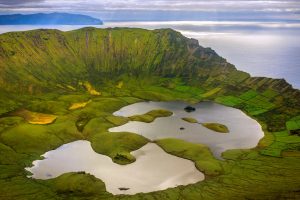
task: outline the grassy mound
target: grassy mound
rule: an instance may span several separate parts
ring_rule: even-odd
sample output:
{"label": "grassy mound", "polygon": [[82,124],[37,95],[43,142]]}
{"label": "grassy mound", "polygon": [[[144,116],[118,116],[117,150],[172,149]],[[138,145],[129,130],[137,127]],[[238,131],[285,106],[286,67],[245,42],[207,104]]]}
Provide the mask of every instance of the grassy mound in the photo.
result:
{"label": "grassy mound", "polygon": [[211,130],[221,133],[229,133],[229,130],[227,126],[222,124],[216,123],[201,123],[203,126]]}
{"label": "grassy mound", "polygon": [[185,117],[187,118],[182,118],[182,120],[183,120],[190,123],[199,123],[198,120],[194,119],[196,118],[191,118]]}
{"label": "grassy mound", "polygon": [[200,124],[205,127],[216,132],[225,133],[229,133],[229,131],[228,127],[222,124],[216,123],[203,123],[197,122],[199,121],[193,118],[182,118],[182,120],[183,120],[190,123],[196,123]]}
{"label": "grassy mound", "polygon": [[100,180],[91,175],[87,174],[83,172],[78,172],[76,173],[67,173],[62,175],[47,182],[47,185],[50,186],[53,190],[61,195],[75,196],[90,197],[97,195],[103,198],[108,198],[112,196],[110,193],[106,192],[105,184]]}
{"label": "grassy mound", "polygon": [[172,115],[173,113],[170,111],[161,109],[159,110],[153,110],[146,113],[142,115],[136,115],[128,117],[131,121],[137,121],[149,123],[154,121],[156,118],[163,117],[168,117]]}
{"label": "grassy mound", "polygon": [[167,139],[163,139],[155,141],[156,143],[168,153],[173,155],[191,160],[195,162],[197,168],[205,174],[205,175],[212,176],[218,175],[222,173],[223,169],[222,170],[221,162],[214,158],[214,157],[210,151],[209,148],[204,145],[191,143],[182,140],[169,138]]}
{"label": "grassy mound", "polygon": [[130,154],[131,151],[134,151],[140,148],[146,144],[147,144],[149,140],[144,137],[143,136],[132,133],[122,132],[118,132],[114,133],[106,133],[98,134],[92,137],[91,140],[91,144],[93,149],[97,152],[108,156],[111,157],[114,162],[122,165],[129,164],[135,161],[135,157]]}

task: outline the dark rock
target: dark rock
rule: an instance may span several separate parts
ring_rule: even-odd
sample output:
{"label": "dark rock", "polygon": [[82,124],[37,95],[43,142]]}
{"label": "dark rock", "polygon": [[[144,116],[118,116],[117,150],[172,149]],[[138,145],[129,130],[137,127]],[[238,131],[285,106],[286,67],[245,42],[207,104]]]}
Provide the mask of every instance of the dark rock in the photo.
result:
{"label": "dark rock", "polygon": [[131,188],[120,187],[119,190],[124,191],[126,191],[130,189]]}
{"label": "dark rock", "polygon": [[292,135],[296,135],[300,136],[300,129],[295,129],[297,130],[290,130],[290,134]]}
{"label": "dark rock", "polygon": [[184,127],[180,127],[180,130],[184,130],[185,128]]}
{"label": "dark rock", "polygon": [[193,112],[197,109],[191,106],[187,106],[183,109],[187,112]]}

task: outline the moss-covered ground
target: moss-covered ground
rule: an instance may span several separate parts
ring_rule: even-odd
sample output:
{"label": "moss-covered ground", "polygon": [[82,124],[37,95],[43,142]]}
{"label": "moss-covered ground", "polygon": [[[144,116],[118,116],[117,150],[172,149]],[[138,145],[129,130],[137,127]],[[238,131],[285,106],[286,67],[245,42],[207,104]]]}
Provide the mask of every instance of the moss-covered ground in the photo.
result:
{"label": "moss-covered ground", "polygon": [[[166,87],[165,82],[160,79],[146,84],[136,84],[138,80],[129,83],[125,80],[121,88],[114,90],[105,90],[105,86],[102,87],[101,96],[75,92],[62,94],[47,94],[36,97],[24,96],[24,101],[17,105],[16,109],[24,108],[33,112],[57,116],[56,120],[49,125],[29,124],[23,117],[4,115],[0,118],[0,199],[10,200],[39,199],[198,199],[299,199],[300,179],[300,140],[298,134],[291,134],[290,130],[297,130],[299,110],[286,107],[287,112],[278,114],[284,116],[279,119],[288,119],[283,123],[281,123],[280,130],[273,131],[273,123],[269,123],[269,113],[276,115],[275,107],[283,106],[279,100],[280,94],[268,91],[255,91],[251,90],[233,94],[222,93],[220,89],[209,89],[186,86],[174,79],[167,80],[173,88]],[[206,175],[206,180],[189,186],[179,186],[168,190],[130,196],[114,196],[106,192],[102,181],[87,174],[81,173],[69,173],[50,180],[37,180],[26,178],[27,173],[24,168],[30,166],[33,160],[40,159],[40,155],[69,142],[81,139],[89,140],[96,152],[110,156],[115,163],[126,164],[134,162],[135,158],[129,153],[147,144],[148,139],[132,133],[108,133],[109,128],[127,123],[128,118],[114,116],[111,114],[124,106],[144,100],[182,100],[188,102],[198,102],[204,100],[211,100],[241,109],[259,121],[264,129],[265,135],[256,148],[243,150],[231,150],[223,153],[223,160],[215,159],[208,148],[200,144],[195,144],[175,139],[166,139],[154,141],[168,153],[191,160],[195,163],[196,167]],[[69,109],[73,103],[88,102],[88,104],[77,109]],[[79,129],[77,124],[81,124]]]}

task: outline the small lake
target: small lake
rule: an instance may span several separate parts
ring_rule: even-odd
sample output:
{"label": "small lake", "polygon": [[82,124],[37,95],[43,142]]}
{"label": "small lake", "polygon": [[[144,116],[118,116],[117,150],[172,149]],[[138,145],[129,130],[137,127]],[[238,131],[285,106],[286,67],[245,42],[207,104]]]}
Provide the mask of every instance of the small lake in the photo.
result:
{"label": "small lake", "polygon": [[[109,129],[110,132],[120,132],[125,131],[140,134],[147,138],[153,140],[165,138],[176,138],[185,140],[191,142],[204,144],[210,147],[215,156],[219,158],[221,157],[221,153],[229,149],[237,149],[252,148],[256,146],[258,142],[264,135],[261,127],[259,123],[245,114],[240,110],[211,102],[202,102],[192,106],[196,108],[195,112],[187,113],[184,109],[188,104],[178,101],[172,102],[140,102],[122,108],[113,115],[129,117],[128,116],[143,114],[154,109],[165,109],[173,112],[173,116],[167,117],[157,118],[154,122],[150,123],[131,121],[124,125]],[[229,128],[230,133],[219,133],[206,128],[199,124],[190,123],[182,120],[183,117],[191,117],[196,119],[200,122],[205,123],[210,122],[224,124]],[[182,126],[185,130],[179,130]]]}
{"label": "small lake", "polygon": [[[42,160],[37,160],[33,162],[33,167],[25,169],[33,173],[32,178],[41,179],[51,179],[68,172],[75,172],[84,171],[91,174],[100,179],[105,183],[107,191],[113,194],[133,194],[143,192],[143,193],[162,190],[180,185],[185,185],[195,183],[204,179],[204,175],[198,171],[192,161],[180,158],[166,153],[157,145],[153,143],[149,143],[137,150],[132,152],[132,155],[136,157],[136,161],[134,163],[127,165],[119,165],[112,162],[111,158],[97,153],[91,147],[90,142],[81,140],[66,144],[52,151],[47,152],[43,155],[46,159]],[[118,188],[128,188],[128,190],[121,190]]]}

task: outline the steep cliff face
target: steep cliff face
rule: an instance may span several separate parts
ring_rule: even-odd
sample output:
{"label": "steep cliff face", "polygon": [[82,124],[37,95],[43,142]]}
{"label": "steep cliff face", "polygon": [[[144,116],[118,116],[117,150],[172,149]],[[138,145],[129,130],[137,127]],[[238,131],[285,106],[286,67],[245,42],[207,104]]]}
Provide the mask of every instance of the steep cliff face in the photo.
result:
{"label": "steep cliff face", "polygon": [[[222,58],[217,55],[213,50],[199,46],[197,41],[185,38],[179,33],[168,29],[151,31],[140,29],[128,29],[124,28],[106,29],[85,28],[83,29],[67,32],[63,32],[55,30],[40,30],[24,32],[8,33],[0,35],[0,68],[1,72],[0,79],[1,85],[8,90],[30,91],[43,90],[47,90],[55,88],[57,84],[67,84],[76,87],[79,81],[87,80],[96,83],[101,82],[107,78],[114,78],[124,73],[135,76],[149,75],[190,77],[199,75],[205,77],[211,76],[212,67],[218,69],[220,73],[225,74],[235,70],[233,66],[229,64]],[[218,73],[214,72],[214,76],[218,76]]]}
{"label": "steep cliff face", "polygon": [[250,87],[257,88],[266,88],[270,87],[282,92],[291,89],[291,86],[284,81],[264,78],[252,78],[246,73],[237,71],[235,67],[219,56],[211,48],[204,48],[199,45],[197,40],[186,38],[179,33],[169,29],[164,29],[151,31],[140,29],[117,28],[111,29],[84,28],[75,31],[63,32],[56,30],[38,30],[23,32],[18,32],[8,33],[0,35],[0,83],[5,90],[12,91],[29,92],[41,90],[48,90],[55,89],[58,84],[65,84],[77,87],[80,81],[90,81],[96,83],[100,83],[107,79],[115,78],[123,74],[128,74],[136,77],[146,75],[157,75],[165,77],[179,76],[188,79],[194,78],[209,86],[221,84],[234,84],[242,82]]}

